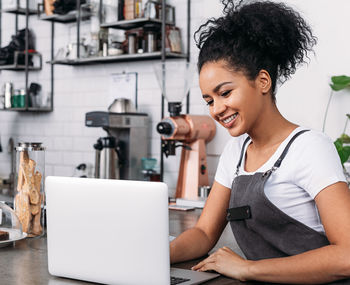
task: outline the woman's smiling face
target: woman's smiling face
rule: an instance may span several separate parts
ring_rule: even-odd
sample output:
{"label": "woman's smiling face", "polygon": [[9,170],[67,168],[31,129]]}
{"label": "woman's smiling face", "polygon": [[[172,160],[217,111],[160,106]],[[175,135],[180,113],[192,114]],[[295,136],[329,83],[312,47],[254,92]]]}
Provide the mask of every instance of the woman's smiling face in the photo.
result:
{"label": "woman's smiling face", "polygon": [[211,116],[223,126],[228,129],[229,133],[233,136],[238,136],[249,132],[259,121],[260,116],[264,113],[264,103],[266,100],[266,96],[263,96],[261,84],[265,82],[260,79],[260,73],[255,80],[250,80],[241,72],[230,71],[224,61],[218,62],[208,62],[202,66],[199,76],[199,84],[204,99],[208,104]]}

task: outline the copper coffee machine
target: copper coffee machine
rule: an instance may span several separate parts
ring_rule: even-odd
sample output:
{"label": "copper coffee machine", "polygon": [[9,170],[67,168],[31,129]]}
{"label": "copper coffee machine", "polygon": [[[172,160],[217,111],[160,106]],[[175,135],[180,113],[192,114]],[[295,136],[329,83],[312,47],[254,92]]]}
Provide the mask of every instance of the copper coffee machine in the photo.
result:
{"label": "copper coffee machine", "polygon": [[168,109],[170,116],[162,119],[157,126],[157,130],[162,136],[162,150],[166,157],[170,155],[176,155],[176,147],[182,147],[181,158],[179,169],[179,175],[177,180],[176,193],[176,198],[181,198],[189,200],[198,200],[198,193],[200,186],[209,186],[207,161],[206,156],[206,143],[212,140],[216,132],[216,126],[214,121],[208,115],[197,115],[181,114],[182,104],[181,102],[188,92],[192,76],[194,72],[193,67],[188,63],[180,63],[176,62],[163,64],[155,69],[158,81],[164,95],[168,102]]}

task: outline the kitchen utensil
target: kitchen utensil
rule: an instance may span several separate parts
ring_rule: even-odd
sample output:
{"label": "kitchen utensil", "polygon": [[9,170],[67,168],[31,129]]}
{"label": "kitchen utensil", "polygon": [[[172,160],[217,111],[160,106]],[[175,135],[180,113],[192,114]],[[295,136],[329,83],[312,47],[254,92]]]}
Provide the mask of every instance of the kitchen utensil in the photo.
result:
{"label": "kitchen utensil", "polygon": [[136,52],[136,34],[129,34],[128,37],[128,53],[131,54],[135,54]]}
{"label": "kitchen utensil", "polygon": [[157,47],[156,46],[156,34],[154,32],[150,31],[146,33],[147,37],[147,52],[152,52],[156,51]]}
{"label": "kitchen utensil", "polygon": [[[85,124],[88,127],[100,127],[107,132],[109,136],[113,136],[117,142],[119,165],[119,169],[120,179],[133,180],[143,180],[141,161],[142,157],[147,157],[147,153],[149,149],[148,140],[145,139],[149,132],[148,128],[149,124],[149,117],[143,113],[116,113],[108,112],[94,111],[86,113]],[[99,161],[101,160],[98,156],[95,160]],[[98,155],[97,150],[95,155]],[[96,168],[100,169],[102,166]]]}
{"label": "kitchen utensil", "polygon": [[[66,46],[66,48],[65,59],[74,60],[78,58],[77,51],[77,43],[71,43]],[[80,43],[79,48],[79,53],[80,58],[84,58],[87,57],[87,47],[84,43]]]}
{"label": "kitchen utensil", "polygon": [[162,136],[162,149],[166,156],[176,154],[175,150],[178,142],[182,142],[182,150],[176,192],[176,198],[180,198],[192,200],[198,200],[198,188],[209,184],[206,148],[206,143],[212,140],[215,135],[216,129],[216,125],[212,118],[206,115],[193,115],[187,114],[185,115],[178,115],[165,118],[157,125],[157,130]]}
{"label": "kitchen utensil", "polygon": [[199,190],[198,192],[198,196],[201,198],[207,198],[209,195],[211,188],[210,186],[200,186],[198,190]]}
{"label": "kitchen utensil", "polygon": [[115,138],[111,136],[107,137],[103,137],[98,139],[96,144],[94,144],[95,154],[95,178],[110,179],[119,179],[120,175],[119,170],[120,170],[119,165],[119,151],[117,143]]}
{"label": "kitchen utensil", "polygon": [[159,3],[158,3],[155,1],[150,1],[150,0],[146,2],[144,12],[144,17],[146,18],[150,18],[154,19],[158,18],[158,11]]}
{"label": "kitchen utensil", "polygon": [[41,85],[37,83],[31,83],[29,89],[29,107],[37,107],[35,108],[41,107],[42,96],[41,95]]}
{"label": "kitchen utensil", "polygon": [[136,112],[135,106],[133,104],[131,100],[124,98],[118,98],[113,101],[113,103],[108,107],[108,111],[112,113],[132,113]]}

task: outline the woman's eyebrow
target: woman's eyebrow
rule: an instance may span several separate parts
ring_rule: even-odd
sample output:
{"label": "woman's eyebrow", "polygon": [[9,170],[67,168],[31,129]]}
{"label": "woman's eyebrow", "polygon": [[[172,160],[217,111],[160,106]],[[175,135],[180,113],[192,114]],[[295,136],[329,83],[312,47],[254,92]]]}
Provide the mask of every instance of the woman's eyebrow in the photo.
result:
{"label": "woman's eyebrow", "polygon": [[223,82],[219,84],[213,89],[214,94],[215,93],[217,93],[223,85],[229,84],[233,82]]}

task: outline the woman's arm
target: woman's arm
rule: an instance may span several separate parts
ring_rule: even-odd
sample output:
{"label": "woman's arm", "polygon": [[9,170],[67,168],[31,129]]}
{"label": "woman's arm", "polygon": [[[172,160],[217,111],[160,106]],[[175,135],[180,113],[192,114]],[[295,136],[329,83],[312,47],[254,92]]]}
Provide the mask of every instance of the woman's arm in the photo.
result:
{"label": "woman's arm", "polygon": [[254,261],[244,260],[226,247],[219,250],[193,268],[200,271],[213,270],[231,277],[242,280],[256,280],[268,282],[284,283],[317,284],[329,282],[339,279],[350,277],[350,192],[348,186],[343,182],[339,182],[325,188],[317,195],[315,199],[330,245],[290,257],[269,259]]}
{"label": "woman's arm", "polygon": [[200,257],[206,254],[214,247],[226,225],[226,210],[228,207],[230,195],[230,189],[216,182],[214,182],[208,198],[202,213],[195,227],[185,231],[173,241],[170,244],[170,258],[172,263],[188,260]]}

